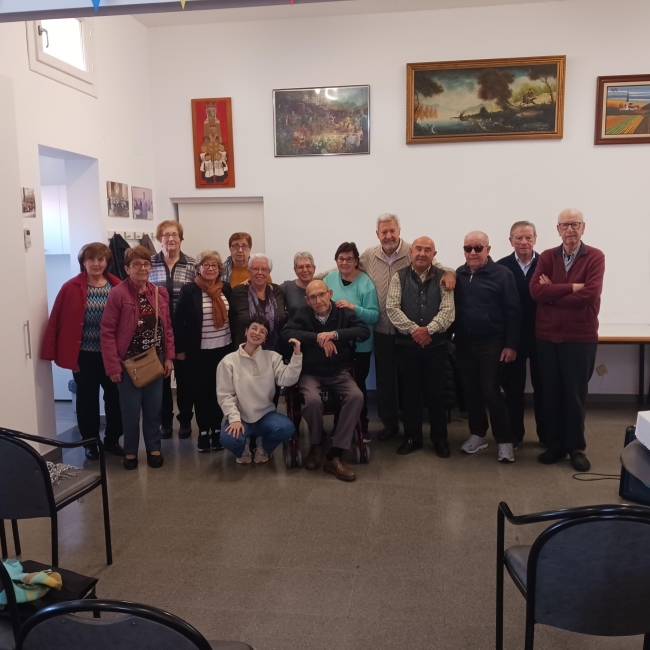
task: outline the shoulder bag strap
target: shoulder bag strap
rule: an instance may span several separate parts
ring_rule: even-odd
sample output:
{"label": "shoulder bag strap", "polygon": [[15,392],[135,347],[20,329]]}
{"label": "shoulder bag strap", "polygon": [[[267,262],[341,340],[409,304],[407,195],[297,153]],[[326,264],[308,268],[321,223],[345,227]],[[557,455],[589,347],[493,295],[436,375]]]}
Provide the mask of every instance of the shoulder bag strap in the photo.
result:
{"label": "shoulder bag strap", "polygon": [[158,323],[159,313],[158,302],[158,298],[159,290],[157,284],[155,287],[155,322],[154,341],[158,340],[157,339]]}

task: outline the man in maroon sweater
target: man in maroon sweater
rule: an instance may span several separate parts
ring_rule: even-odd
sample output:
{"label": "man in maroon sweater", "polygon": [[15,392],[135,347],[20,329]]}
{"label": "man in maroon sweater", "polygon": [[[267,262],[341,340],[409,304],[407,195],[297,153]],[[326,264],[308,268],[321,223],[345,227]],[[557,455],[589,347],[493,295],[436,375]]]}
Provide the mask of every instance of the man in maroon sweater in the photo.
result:
{"label": "man in maroon sweater", "polygon": [[531,295],[538,304],[536,316],[536,335],[544,393],[543,404],[547,422],[547,450],[539,456],[539,461],[545,464],[552,464],[570,455],[572,465],[578,471],[589,471],[590,464],[585,454],[584,420],[588,383],[593,373],[598,339],[598,317],[606,259],[602,251],[584,244],[581,240],[585,227],[582,213],[572,208],[559,213],[557,229],[563,243],[560,247],[543,251],[530,284]]}

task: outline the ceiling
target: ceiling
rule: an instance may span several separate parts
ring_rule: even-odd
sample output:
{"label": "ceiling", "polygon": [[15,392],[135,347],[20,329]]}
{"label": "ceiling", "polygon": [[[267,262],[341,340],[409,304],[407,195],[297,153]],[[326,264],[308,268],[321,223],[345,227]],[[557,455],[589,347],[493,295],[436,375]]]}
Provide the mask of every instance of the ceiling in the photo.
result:
{"label": "ceiling", "polygon": [[[549,2],[558,0],[294,0],[294,5],[290,4],[290,0],[286,0],[286,4],[267,6],[257,6],[163,13],[140,14],[133,17],[148,27],[155,27],[213,23],[267,20],[375,13],[388,13],[393,12],[515,4],[526,4],[536,2]],[[194,0],[187,0],[187,9]],[[257,4],[260,0],[251,0],[251,4]]]}

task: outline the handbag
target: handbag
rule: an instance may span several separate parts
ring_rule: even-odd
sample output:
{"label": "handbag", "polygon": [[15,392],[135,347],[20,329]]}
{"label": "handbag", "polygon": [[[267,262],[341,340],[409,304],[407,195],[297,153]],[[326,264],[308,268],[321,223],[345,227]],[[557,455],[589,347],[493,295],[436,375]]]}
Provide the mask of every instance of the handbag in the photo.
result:
{"label": "handbag", "polygon": [[154,335],[154,345],[143,353],[122,361],[125,369],[134,384],[137,388],[142,388],[154,381],[164,376],[164,369],[160,361],[156,350],[155,341],[157,340],[158,322],[158,288],[156,285],[155,290],[155,313],[156,317]]}

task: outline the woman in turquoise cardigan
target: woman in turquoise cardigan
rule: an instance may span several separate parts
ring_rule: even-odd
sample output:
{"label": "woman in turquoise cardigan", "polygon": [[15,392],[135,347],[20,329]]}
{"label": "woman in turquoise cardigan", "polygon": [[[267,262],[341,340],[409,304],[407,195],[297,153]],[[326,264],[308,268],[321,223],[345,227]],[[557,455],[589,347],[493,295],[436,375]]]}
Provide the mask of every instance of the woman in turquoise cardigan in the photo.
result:
{"label": "woman in turquoise cardigan", "polygon": [[354,242],[344,242],[338,248],[335,255],[335,260],[339,270],[328,273],[324,280],[329,289],[333,291],[332,299],[336,304],[338,308],[345,308],[354,310],[356,316],[369,326],[371,334],[370,339],[356,345],[353,363],[356,383],[364,395],[364,404],[361,415],[361,423],[365,442],[369,442],[368,429],[368,418],[366,380],[369,372],[371,355],[373,347],[373,326],[379,319],[379,309],[377,293],[374,284],[367,274],[359,269],[359,252]]}

